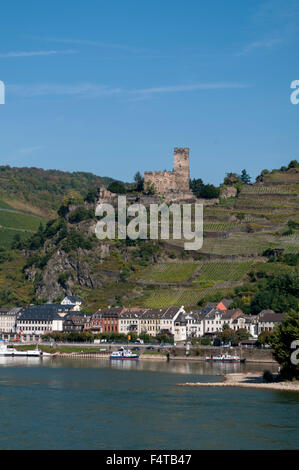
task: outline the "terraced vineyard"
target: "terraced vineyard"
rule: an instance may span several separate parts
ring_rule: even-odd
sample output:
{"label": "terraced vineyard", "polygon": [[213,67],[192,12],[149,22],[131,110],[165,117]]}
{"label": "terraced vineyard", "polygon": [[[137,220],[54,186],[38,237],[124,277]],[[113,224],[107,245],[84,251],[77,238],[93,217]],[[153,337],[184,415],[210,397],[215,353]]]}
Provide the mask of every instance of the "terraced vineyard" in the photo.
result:
{"label": "terraced vineyard", "polygon": [[252,262],[214,262],[205,262],[201,267],[198,273],[198,277],[193,282],[199,282],[204,280],[223,281],[230,281],[234,282],[243,279],[246,274],[250,269],[253,264]]}
{"label": "terraced vineyard", "polygon": [[45,224],[46,220],[39,217],[28,214],[23,213],[12,210],[5,206],[9,206],[1,200],[0,215],[0,245],[7,248],[10,246],[13,239],[16,234],[19,234],[21,239],[26,239],[38,230],[40,223]]}
{"label": "terraced vineyard", "polygon": [[208,223],[204,224],[204,231],[226,231],[237,226],[237,224],[232,222],[233,223]]}
{"label": "terraced vineyard", "polygon": [[180,263],[164,263],[151,266],[142,274],[142,279],[147,281],[166,282],[177,282],[186,281],[195,271],[199,267],[199,263],[194,263],[182,262]]}

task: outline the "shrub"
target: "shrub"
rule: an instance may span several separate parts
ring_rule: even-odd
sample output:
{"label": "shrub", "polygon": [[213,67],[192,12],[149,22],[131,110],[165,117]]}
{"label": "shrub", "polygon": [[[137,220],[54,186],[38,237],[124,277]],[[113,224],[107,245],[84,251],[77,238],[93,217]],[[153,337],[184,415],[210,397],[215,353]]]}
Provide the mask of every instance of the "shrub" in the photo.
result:
{"label": "shrub", "polygon": [[269,370],[265,370],[263,374],[263,380],[268,383],[270,383],[274,381],[273,375]]}

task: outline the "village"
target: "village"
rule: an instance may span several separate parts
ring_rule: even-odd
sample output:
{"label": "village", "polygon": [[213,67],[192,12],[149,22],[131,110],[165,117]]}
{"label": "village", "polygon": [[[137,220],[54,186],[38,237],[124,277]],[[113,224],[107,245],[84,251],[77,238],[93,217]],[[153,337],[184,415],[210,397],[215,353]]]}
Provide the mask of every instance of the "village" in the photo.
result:
{"label": "village", "polygon": [[220,333],[227,329],[237,332],[243,331],[243,335],[248,344],[254,344],[262,332],[271,332],[276,324],[280,324],[284,316],[271,310],[262,310],[258,315],[248,315],[243,313],[241,309],[231,309],[232,299],[223,299],[219,302],[209,302],[203,309],[186,311],[184,307],[170,307],[162,309],[153,309],[137,307],[131,308],[120,306],[113,306],[97,310],[93,315],[81,312],[83,305],[82,298],[75,296],[67,296],[58,304],[31,305],[28,307],[0,308],[0,338],[7,341],[37,342],[47,335],[58,333],[81,333],[88,332],[94,335],[95,339],[104,336],[108,333],[127,339],[142,337],[154,339],[166,338],[167,342],[175,344],[198,338],[214,339]]}

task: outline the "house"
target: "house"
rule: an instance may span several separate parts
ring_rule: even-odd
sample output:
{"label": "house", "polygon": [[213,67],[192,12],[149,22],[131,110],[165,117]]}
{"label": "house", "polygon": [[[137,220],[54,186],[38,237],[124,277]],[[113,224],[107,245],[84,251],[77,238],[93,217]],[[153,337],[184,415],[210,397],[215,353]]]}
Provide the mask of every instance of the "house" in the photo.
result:
{"label": "house", "polygon": [[135,333],[138,335],[145,332],[142,322],[144,312],[149,309],[135,308],[125,308],[119,316],[119,333],[128,335],[131,333]]}
{"label": "house", "polygon": [[67,296],[61,301],[61,305],[72,305],[74,311],[80,311],[80,309],[83,303],[83,301],[80,297],[76,296]]}
{"label": "house", "polygon": [[152,336],[156,336],[162,332],[166,334],[175,335],[175,322],[180,312],[184,312],[183,307],[170,307],[163,309],[127,308],[124,309],[119,316],[119,332],[126,334],[133,332],[139,335],[143,333],[148,334]]}
{"label": "house", "polygon": [[119,333],[119,317],[120,313],[124,310],[124,307],[108,307],[107,309],[103,309],[101,314],[102,318],[101,319],[101,323],[102,333]]}
{"label": "house", "polygon": [[280,314],[281,313],[276,313],[272,310],[268,309],[267,310],[263,310],[257,315],[258,321],[258,336],[261,332],[266,331],[273,331],[274,326],[282,322],[283,319],[285,315],[284,313]]}
{"label": "house", "polygon": [[0,308],[0,334],[2,337],[5,336],[11,336],[7,334],[16,334],[17,318],[20,314],[23,308],[19,307],[13,308],[8,307],[6,308]]}
{"label": "house", "polygon": [[87,330],[88,330],[95,334],[97,333],[101,333],[102,331],[102,312],[100,308],[99,310],[90,317],[87,317],[86,320],[84,329]]}
{"label": "house", "polygon": [[235,330],[244,329],[248,331],[252,338],[257,339],[258,335],[258,324],[257,315],[240,315],[232,321],[231,328],[231,329]]}
{"label": "house", "polygon": [[174,322],[174,340],[175,342],[186,341],[187,337],[187,325],[186,314],[184,311],[180,311]]}
{"label": "house", "polygon": [[44,304],[42,305],[34,305],[22,310],[21,314],[17,319],[17,332],[22,333],[22,338],[28,340],[33,340],[49,332],[56,331],[63,331],[63,327],[64,319],[71,310],[71,305],[51,304]]}
{"label": "house", "polygon": [[79,332],[83,332],[85,327],[87,316],[87,315],[80,312],[79,312],[75,314],[70,314],[65,317],[63,324],[63,331],[66,332],[72,332],[74,331]]}
{"label": "house", "polygon": [[187,322],[186,329],[187,337],[199,337],[204,336],[204,321],[205,315],[200,311],[194,310],[187,314],[186,313],[186,318]]}

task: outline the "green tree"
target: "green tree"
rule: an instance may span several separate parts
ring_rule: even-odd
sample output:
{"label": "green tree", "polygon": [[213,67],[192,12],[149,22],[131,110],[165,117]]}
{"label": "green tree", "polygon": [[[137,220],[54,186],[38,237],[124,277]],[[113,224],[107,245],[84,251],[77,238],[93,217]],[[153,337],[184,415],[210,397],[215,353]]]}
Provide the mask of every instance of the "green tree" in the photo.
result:
{"label": "green tree", "polygon": [[120,194],[124,194],[126,193],[126,189],[125,185],[121,182],[117,181],[114,181],[109,185],[107,189],[111,192],[113,193]]}
{"label": "green tree", "polygon": [[143,191],[144,187],[144,179],[139,171],[135,174],[134,179],[135,183],[135,187],[136,191],[141,192]]}
{"label": "green tree", "polygon": [[282,367],[281,376],[290,380],[294,378],[299,379],[299,367],[294,362],[292,344],[294,341],[299,340],[299,311],[291,310],[284,318],[281,324],[276,325],[270,338],[270,343],[273,349],[273,356]]}
{"label": "green tree", "polygon": [[241,177],[240,177],[243,184],[249,184],[251,180],[251,177],[250,176],[244,168],[241,173]]}

